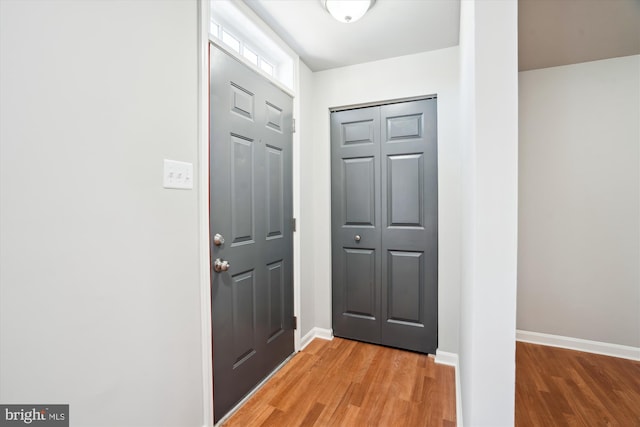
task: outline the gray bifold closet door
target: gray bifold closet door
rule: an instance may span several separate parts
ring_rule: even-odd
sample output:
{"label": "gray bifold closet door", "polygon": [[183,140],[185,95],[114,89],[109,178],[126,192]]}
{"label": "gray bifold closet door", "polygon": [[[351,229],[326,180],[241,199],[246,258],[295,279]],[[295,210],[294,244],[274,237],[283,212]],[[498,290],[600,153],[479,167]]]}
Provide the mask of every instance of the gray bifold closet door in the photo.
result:
{"label": "gray bifold closet door", "polygon": [[437,233],[437,121],[436,98],[331,112],[332,216],[332,281],[333,333],[337,336],[427,353],[435,353],[437,346],[437,273],[438,256]]}
{"label": "gray bifold closet door", "polygon": [[[294,351],[293,295],[292,168],[292,98],[254,71],[213,45],[210,50],[210,192],[211,273],[214,392],[214,417],[217,422]],[[215,271],[215,260],[231,265]],[[224,239],[216,244],[216,233]]]}

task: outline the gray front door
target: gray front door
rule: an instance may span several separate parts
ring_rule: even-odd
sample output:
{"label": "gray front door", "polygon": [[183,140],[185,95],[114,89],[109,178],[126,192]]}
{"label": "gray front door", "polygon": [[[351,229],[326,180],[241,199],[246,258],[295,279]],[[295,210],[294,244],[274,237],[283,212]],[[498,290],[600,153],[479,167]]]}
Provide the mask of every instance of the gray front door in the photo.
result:
{"label": "gray front door", "polygon": [[214,417],[216,422],[294,351],[292,237],[292,98],[257,73],[213,45],[210,52],[210,233],[214,391]]}
{"label": "gray front door", "polygon": [[331,113],[332,177],[332,201],[333,335],[433,354],[437,347],[437,152],[436,98]]}

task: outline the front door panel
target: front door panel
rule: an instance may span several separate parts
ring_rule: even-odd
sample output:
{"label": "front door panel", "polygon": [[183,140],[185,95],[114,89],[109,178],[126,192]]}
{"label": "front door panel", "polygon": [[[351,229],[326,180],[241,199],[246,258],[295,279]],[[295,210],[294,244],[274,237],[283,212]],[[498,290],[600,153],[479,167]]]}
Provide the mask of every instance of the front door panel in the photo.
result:
{"label": "front door panel", "polygon": [[[211,65],[210,90],[210,218],[212,268],[216,259],[229,262],[230,266],[226,271],[212,271],[212,310],[214,369],[214,417],[216,422],[294,351],[293,330],[293,285],[291,220],[292,216],[292,114],[292,99],[262,77],[213,45],[210,51]],[[224,237],[224,243],[216,245],[213,237],[216,233]]]}

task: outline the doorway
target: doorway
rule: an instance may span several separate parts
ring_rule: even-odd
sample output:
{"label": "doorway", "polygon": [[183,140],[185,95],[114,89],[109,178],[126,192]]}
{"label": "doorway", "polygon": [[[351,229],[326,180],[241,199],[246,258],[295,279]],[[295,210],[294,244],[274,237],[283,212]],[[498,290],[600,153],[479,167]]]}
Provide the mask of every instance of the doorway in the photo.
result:
{"label": "doorway", "polygon": [[292,191],[292,98],[262,76],[216,46],[210,45],[210,231],[214,405],[214,422],[218,421],[286,359],[294,352]]}
{"label": "doorway", "polygon": [[435,353],[437,346],[437,272],[438,258],[437,235],[437,98],[431,98],[341,111],[331,112],[332,218],[332,279],[333,331],[336,336],[396,347],[426,353]]}

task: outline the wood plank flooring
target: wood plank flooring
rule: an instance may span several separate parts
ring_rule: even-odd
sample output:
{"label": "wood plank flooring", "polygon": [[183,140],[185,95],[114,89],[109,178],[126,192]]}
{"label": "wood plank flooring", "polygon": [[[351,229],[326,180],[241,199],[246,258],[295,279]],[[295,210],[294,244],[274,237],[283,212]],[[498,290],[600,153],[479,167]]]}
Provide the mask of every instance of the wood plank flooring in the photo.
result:
{"label": "wood plank flooring", "polygon": [[273,426],[433,426],[454,427],[456,419],[454,370],[451,366],[435,365],[433,358],[421,354],[337,338],[331,341],[316,339],[297,355],[257,392],[248,402],[225,423],[224,427]]}
{"label": "wood plank flooring", "polygon": [[[224,427],[285,426],[401,426],[405,427],[430,426],[455,427],[455,380],[453,368],[435,364],[433,358],[415,353],[336,338],[332,341],[315,340],[284,367],[235,414],[225,423]],[[516,398],[515,427],[601,426],[640,427],[640,362],[575,351],[518,342],[516,346]]]}
{"label": "wood plank flooring", "polygon": [[559,426],[605,426],[640,427],[640,362],[623,359],[551,347],[517,342],[516,347],[516,427]]}

